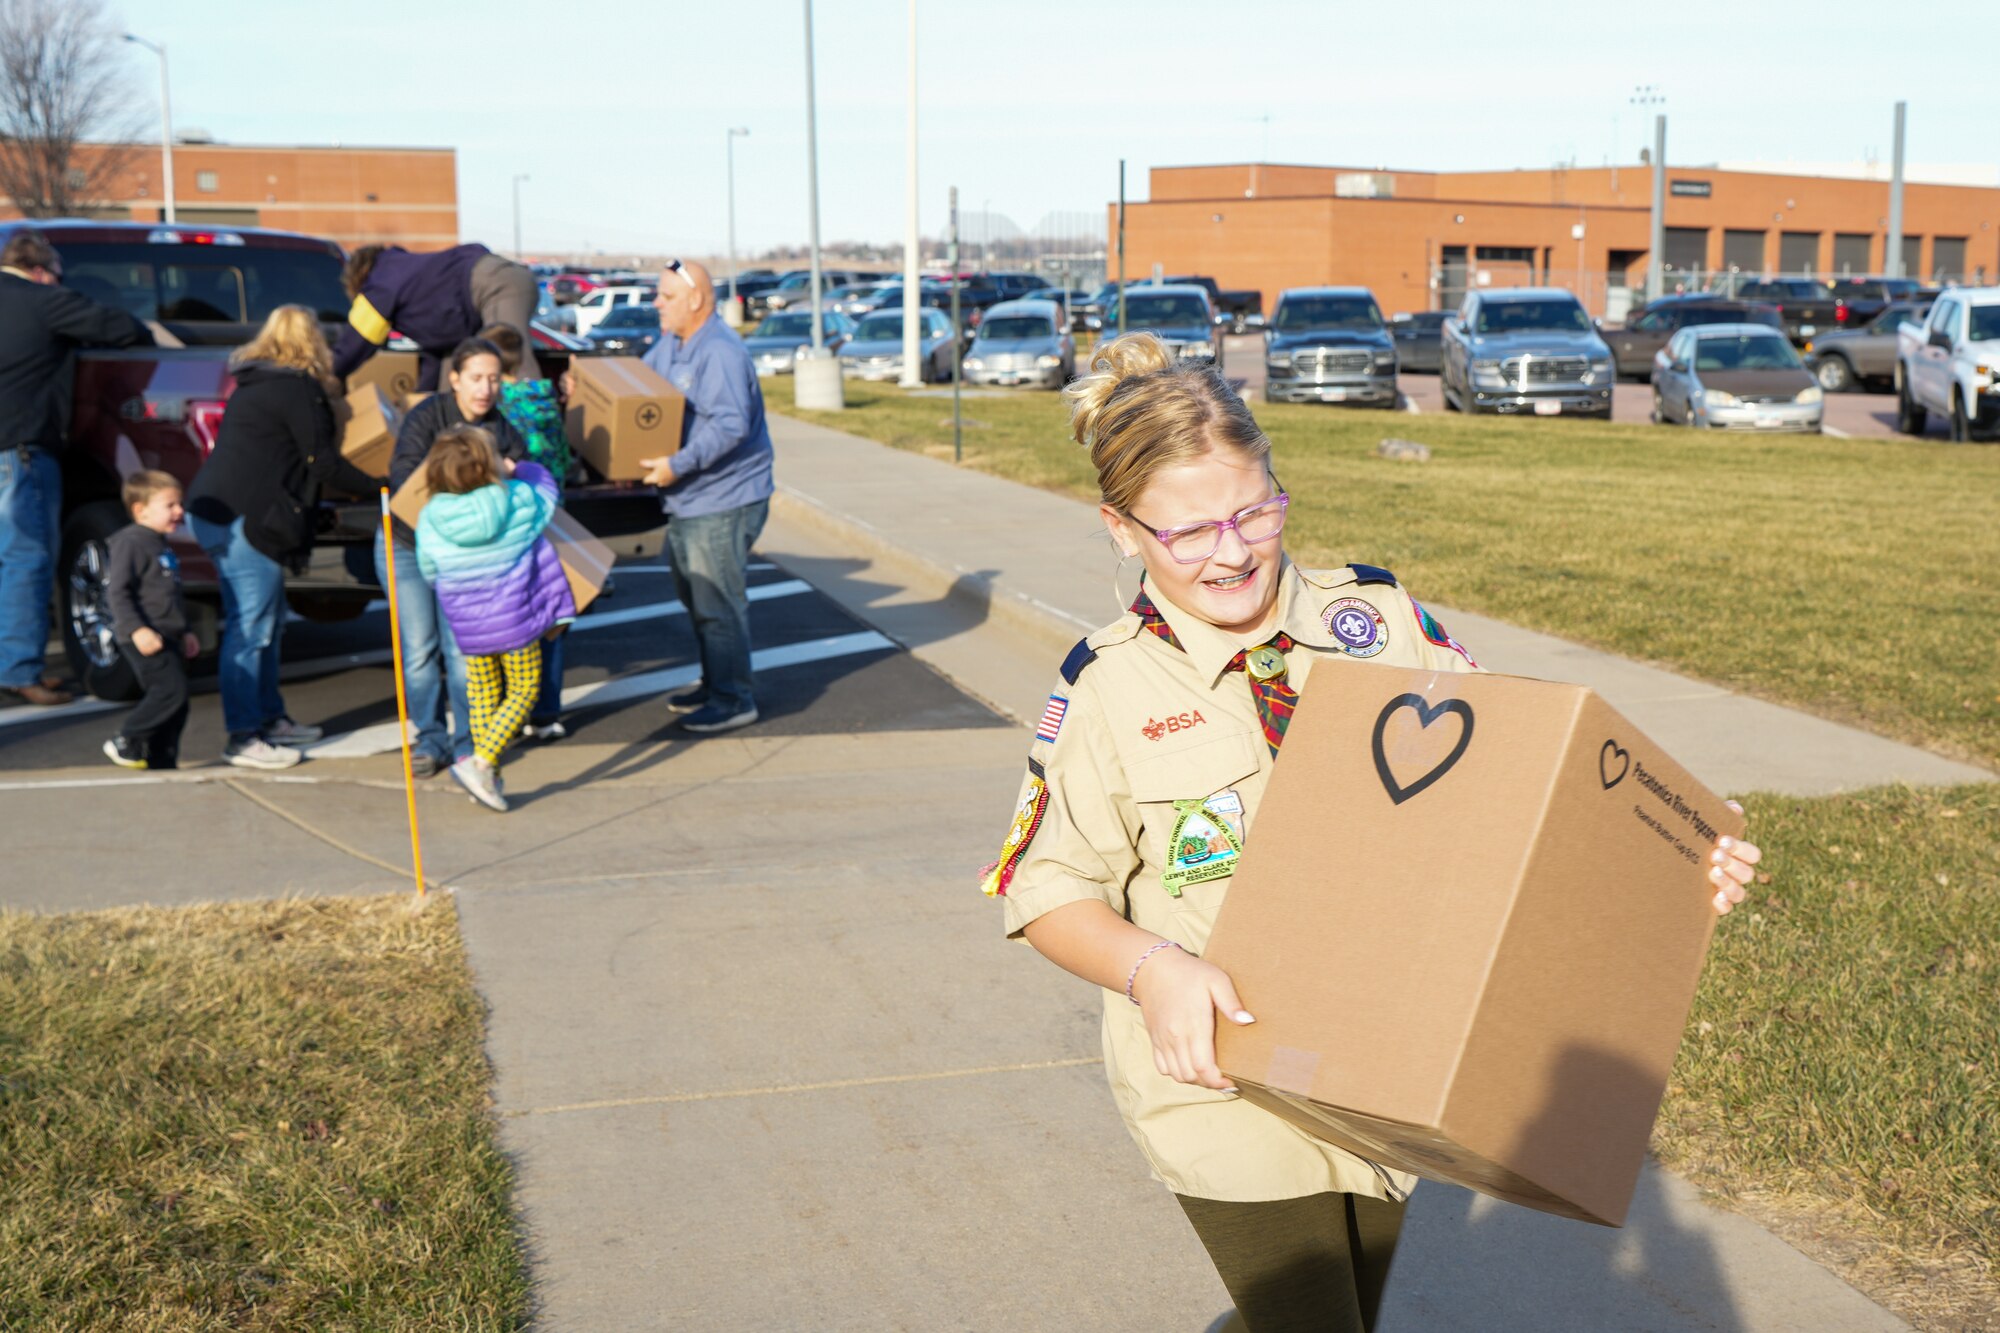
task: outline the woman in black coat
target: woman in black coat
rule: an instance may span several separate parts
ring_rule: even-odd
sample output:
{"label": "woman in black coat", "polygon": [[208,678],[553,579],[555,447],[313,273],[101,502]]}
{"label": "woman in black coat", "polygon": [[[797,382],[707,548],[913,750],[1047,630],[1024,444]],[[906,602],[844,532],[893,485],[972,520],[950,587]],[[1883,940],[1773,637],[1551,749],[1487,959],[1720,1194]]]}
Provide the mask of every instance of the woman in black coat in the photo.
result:
{"label": "woman in black coat", "polygon": [[278,684],[284,614],[284,566],[311,550],[318,491],[327,483],[366,494],[377,484],[340,455],[330,352],[312,311],[288,304],[273,311],[257,337],[231,357],[236,387],[228,399],[214,449],[189,489],[186,506],[189,529],[216,565],[225,605],[218,679],[229,738],[222,757],[232,765],[265,769],[289,768],[303,757],[294,745],[320,739],[321,729],[296,723],[287,714]]}

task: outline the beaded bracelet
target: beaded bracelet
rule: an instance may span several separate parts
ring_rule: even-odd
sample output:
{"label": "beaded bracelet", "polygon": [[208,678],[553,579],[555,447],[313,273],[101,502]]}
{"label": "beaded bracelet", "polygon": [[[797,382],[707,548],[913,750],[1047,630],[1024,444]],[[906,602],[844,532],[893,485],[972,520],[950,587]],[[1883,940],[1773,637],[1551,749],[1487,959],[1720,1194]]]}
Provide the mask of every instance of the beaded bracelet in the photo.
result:
{"label": "beaded bracelet", "polygon": [[1163,949],[1171,947],[1179,950],[1183,947],[1171,940],[1163,940],[1147,949],[1135,963],[1128,977],[1125,989],[1125,996],[1136,1006],[1140,1004],[1132,991],[1140,969],[1153,955]]}

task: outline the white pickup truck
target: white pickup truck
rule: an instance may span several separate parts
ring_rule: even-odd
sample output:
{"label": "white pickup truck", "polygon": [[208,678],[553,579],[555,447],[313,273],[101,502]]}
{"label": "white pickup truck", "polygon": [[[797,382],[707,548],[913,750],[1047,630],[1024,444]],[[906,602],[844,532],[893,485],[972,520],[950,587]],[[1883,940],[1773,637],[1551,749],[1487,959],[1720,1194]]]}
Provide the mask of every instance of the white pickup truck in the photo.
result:
{"label": "white pickup truck", "polygon": [[1895,380],[1898,396],[1897,430],[1907,434],[1922,435],[1930,413],[1944,414],[1950,424],[1950,439],[1962,442],[2000,432],[2000,287],[1950,289],[1938,296],[1925,320],[1900,325]]}

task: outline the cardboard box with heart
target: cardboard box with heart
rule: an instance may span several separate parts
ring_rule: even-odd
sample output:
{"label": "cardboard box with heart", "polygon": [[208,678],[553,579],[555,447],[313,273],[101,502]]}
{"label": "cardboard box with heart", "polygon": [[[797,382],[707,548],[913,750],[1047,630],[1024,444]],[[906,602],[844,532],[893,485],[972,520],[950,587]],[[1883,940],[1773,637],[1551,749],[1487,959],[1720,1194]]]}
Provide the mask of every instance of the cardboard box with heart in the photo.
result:
{"label": "cardboard box with heart", "polygon": [[1706,871],[1716,837],[1742,833],[1742,819],[1588,688],[1504,676],[1437,673],[1368,665],[1340,673],[1338,690],[1316,672],[1295,714],[1204,957],[1230,973],[1255,1025],[1218,1024],[1219,1063],[1245,1097],[1308,1132],[1385,1166],[1459,1184],[1546,1212],[1616,1226],[1625,1216],[1715,923]]}

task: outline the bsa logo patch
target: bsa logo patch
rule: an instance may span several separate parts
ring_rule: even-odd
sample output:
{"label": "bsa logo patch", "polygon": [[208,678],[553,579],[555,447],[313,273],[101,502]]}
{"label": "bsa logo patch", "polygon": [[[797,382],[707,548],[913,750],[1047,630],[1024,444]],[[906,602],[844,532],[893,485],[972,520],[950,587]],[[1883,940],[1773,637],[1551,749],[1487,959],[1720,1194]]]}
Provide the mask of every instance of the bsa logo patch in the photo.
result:
{"label": "bsa logo patch", "polygon": [[1170,715],[1164,719],[1152,718],[1141,728],[1143,736],[1152,741],[1158,741],[1167,736],[1205,723],[1206,719],[1199,710]]}
{"label": "bsa logo patch", "polygon": [[1388,631],[1382,614],[1369,601],[1356,597],[1346,597],[1333,602],[1323,612],[1322,621],[1338,647],[1350,656],[1365,659],[1379,654],[1387,647]]}

